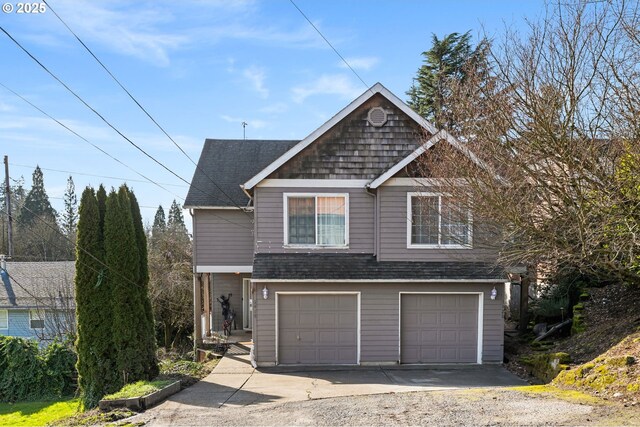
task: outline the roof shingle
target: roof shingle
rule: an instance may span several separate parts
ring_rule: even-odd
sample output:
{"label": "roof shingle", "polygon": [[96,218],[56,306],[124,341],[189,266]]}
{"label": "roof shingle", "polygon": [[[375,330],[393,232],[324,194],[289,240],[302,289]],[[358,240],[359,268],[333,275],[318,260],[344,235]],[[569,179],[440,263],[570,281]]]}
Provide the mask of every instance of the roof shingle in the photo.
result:
{"label": "roof shingle", "polygon": [[0,269],[1,280],[0,285],[0,308],[20,308],[57,307],[61,305],[74,307],[74,285],[75,265],[74,261],[58,261],[56,262],[7,262],[6,271]]}
{"label": "roof shingle", "polygon": [[316,254],[307,253],[283,254],[258,253],[254,257],[252,279],[308,280],[413,280],[494,280],[499,283],[507,280],[504,272],[493,264],[485,262],[424,262],[402,261],[377,261],[374,255],[364,254],[336,254],[332,253]]}
{"label": "roof shingle", "polygon": [[249,199],[239,186],[244,183],[300,141],[288,140],[230,140],[206,139],[205,143],[184,204],[185,207],[212,206],[228,207],[239,206],[243,207],[247,205]]}

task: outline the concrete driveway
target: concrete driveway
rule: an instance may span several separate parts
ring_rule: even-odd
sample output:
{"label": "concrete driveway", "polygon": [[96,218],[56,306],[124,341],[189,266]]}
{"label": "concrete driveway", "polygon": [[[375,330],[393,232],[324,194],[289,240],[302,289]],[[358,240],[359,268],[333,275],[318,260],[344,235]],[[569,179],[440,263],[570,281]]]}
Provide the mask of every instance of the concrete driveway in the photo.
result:
{"label": "concrete driveway", "polygon": [[439,366],[435,367],[413,366],[376,366],[333,368],[321,367],[306,368],[294,367],[280,367],[255,369],[251,366],[247,352],[232,351],[227,353],[209,376],[185,390],[171,397],[159,406],[148,411],[176,411],[203,408],[215,408],[310,400],[334,397],[451,389],[498,387],[527,385],[525,382],[498,365],[468,366]]}

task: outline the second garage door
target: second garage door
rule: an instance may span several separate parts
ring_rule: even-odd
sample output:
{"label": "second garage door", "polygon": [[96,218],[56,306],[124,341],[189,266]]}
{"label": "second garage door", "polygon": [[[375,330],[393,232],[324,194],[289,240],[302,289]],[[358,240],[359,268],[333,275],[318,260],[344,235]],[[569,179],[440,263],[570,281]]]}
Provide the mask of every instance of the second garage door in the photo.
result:
{"label": "second garage door", "polygon": [[472,294],[401,294],[401,363],[477,363],[478,333],[478,295]]}
{"label": "second garage door", "polygon": [[278,364],[358,364],[357,294],[281,294],[278,298]]}

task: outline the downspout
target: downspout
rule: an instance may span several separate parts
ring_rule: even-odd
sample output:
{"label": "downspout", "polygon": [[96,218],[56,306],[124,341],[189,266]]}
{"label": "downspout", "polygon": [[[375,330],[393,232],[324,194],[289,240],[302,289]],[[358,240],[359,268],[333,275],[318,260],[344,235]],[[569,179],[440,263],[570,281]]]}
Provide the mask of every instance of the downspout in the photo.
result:
{"label": "downspout", "polygon": [[374,255],[377,259],[378,255],[379,233],[379,217],[378,213],[379,205],[379,199],[377,196],[377,192],[373,192],[372,193],[368,183],[365,187],[365,193],[375,199],[374,202]]}

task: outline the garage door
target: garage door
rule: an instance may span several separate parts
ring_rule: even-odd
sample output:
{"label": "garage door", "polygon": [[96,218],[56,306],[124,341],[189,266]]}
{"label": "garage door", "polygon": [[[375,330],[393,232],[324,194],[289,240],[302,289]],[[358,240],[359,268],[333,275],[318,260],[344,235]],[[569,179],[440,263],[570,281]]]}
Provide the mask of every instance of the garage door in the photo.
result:
{"label": "garage door", "polygon": [[478,295],[432,294],[402,294],[401,299],[401,363],[477,363],[478,326]]}
{"label": "garage door", "polygon": [[278,363],[283,364],[357,364],[357,295],[310,295],[278,295]]}

